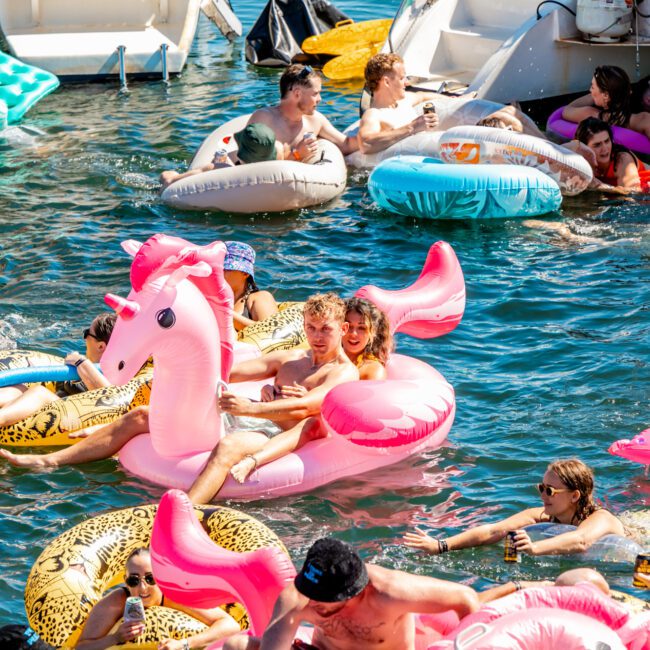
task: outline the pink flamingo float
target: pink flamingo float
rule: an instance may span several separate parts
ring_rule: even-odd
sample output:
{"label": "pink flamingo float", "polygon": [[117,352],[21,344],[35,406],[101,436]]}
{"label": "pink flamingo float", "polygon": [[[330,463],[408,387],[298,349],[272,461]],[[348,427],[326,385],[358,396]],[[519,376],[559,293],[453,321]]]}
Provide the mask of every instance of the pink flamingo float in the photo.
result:
{"label": "pink flamingo float", "polygon": [[623,439],[616,441],[610,446],[608,450],[610,454],[622,457],[635,462],[645,465],[647,469],[650,464],[650,429],[646,429],[635,436],[631,439]]}
{"label": "pink flamingo float", "polygon": [[[132,290],[127,299],[108,294],[105,301],[120,314],[101,364],[105,374],[115,385],[127,382],[150,355],[154,360],[154,379],[150,402],[150,433],[133,438],[119,453],[120,462],[131,472],[158,484],[187,490],[207,461],[210,452],[224,434],[216,399],[218,383],[226,377],[235,356],[231,323],[232,295],[221,270],[226,247],[221,242],[199,247],[179,238],[156,235],[142,245],[131,240],[123,246],[134,258],[131,269]],[[409,356],[393,355],[387,366],[388,380],[376,382],[351,382],[330,391],[322,406],[322,420],[330,435],[256,470],[243,485],[229,478],[219,494],[223,499],[282,495],[309,490],[342,477],[354,475],[397,462],[424,449],[437,447],[445,440],[455,415],[454,390],[434,368]],[[358,293],[369,297],[389,313],[393,330],[414,333],[418,336],[437,336],[453,329],[462,317],[465,301],[464,279],[457,259],[450,245],[440,241],[432,246],[420,278],[409,288],[388,293],[368,286]]]}

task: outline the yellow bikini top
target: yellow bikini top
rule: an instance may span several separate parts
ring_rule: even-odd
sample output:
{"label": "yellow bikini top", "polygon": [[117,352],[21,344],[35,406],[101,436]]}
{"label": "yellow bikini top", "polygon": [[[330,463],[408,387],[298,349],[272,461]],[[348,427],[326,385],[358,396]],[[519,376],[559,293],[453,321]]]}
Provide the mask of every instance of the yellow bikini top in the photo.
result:
{"label": "yellow bikini top", "polygon": [[375,356],[376,355],[370,354],[366,354],[368,355],[361,354],[357,359],[356,365],[357,367],[361,367],[364,363],[372,361],[377,361],[375,362],[381,363],[380,359]]}

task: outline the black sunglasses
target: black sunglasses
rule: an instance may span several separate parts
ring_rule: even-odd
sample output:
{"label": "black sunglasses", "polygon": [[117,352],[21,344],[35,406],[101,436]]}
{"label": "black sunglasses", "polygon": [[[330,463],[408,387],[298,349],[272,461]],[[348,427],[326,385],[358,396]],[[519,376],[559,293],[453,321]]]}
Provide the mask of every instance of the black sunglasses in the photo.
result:
{"label": "black sunglasses", "polygon": [[147,585],[153,586],[157,583],[152,573],[148,573],[141,577],[138,575],[134,574],[127,576],[125,580],[126,585],[132,588],[139,586],[143,578]]}
{"label": "black sunglasses", "polygon": [[312,73],[313,73],[313,68],[309,65],[305,65],[301,71],[298,74],[296,78],[299,80],[301,80],[305,78]]}
{"label": "black sunglasses", "polygon": [[98,337],[90,331],[90,328],[85,328],[83,331],[83,339],[85,340],[90,336],[96,340],[98,341],[102,341],[102,339]]}

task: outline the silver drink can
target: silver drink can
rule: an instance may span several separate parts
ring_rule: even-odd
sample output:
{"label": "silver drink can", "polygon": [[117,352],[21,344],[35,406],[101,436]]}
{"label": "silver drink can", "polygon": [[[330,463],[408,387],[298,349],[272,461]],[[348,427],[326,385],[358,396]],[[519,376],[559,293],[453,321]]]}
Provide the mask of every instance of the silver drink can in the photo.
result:
{"label": "silver drink can", "polygon": [[226,149],[220,148],[215,152],[213,160],[213,164],[221,164],[227,162],[228,154]]}
{"label": "silver drink can", "polygon": [[304,140],[308,139],[315,138],[315,134],[313,132],[309,131],[308,131],[303,134],[303,138]]}
{"label": "silver drink can", "polygon": [[129,597],[126,599],[123,617],[124,621],[131,622],[145,621],[145,610],[141,597]]}

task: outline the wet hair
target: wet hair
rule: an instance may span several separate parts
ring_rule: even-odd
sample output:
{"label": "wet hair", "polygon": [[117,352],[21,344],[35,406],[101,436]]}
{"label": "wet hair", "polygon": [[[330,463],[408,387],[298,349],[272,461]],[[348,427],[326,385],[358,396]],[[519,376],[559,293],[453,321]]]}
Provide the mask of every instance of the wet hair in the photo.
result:
{"label": "wet hair", "polygon": [[592,117],[588,117],[580,122],[577,127],[575,136],[577,140],[587,145],[590,140],[596,135],[603,132],[607,132],[612,143],[611,158],[613,161],[617,162],[619,155],[623,153],[628,153],[635,158],[631,151],[624,146],[614,143],[613,136],[613,132],[611,126],[606,122],[598,118]]}
{"label": "wet hair", "polygon": [[103,312],[96,317],[93,321],[94,325],[94,338],[105,343],[109,342],[117,318],[117,314],[114,312]]}
{"label": "wet hair", "polygon": [[287,67],[281,77],[279,82],[281,98],[284,98],[295,86],[299,86],[307,88],[311,86],[311,80],[321,77],[316,70],[311,69],[309,72],[305,72],[306,66],[299,64],[292,64]]}
{"label": "wet hair", "polygon": [[492,116],[488,116],[476,122],[477,126],[491,127],[492,128],[506,129],[507,127],[506,123],[502,119]]}
{"label": "wet hair", "polygon": [[576,506],[576,511],[572,519],[572,523],[579,524],[599,508],[595,503],[593,499],[594,479],[593,471],[579,459],[574,458],[558,460],[548,464],[547,471],[555,473],[563,484],[571,491],[576,490],[580,492],[580,496]]}
{"label": "wet hair", "polygon": [[601,108],[599,111],[599,117],[611,125],[626,126],[629,121],[631,110],[631,85],[630,80],[625,70],[617,66],[604,65],[596,67],[593,75],[597,85],[600,90],[609,95],[609,104],[607,108]]}
{"label": "wet hair", "polygon": [[150,549],[147,547],[138,547],[131,552],[127,558],[125,564],[125,566],[129,563],[132,558],[142,555],[147,554],[151,555],[150,554]]}
{"label": "wet hair", "polygon": [[19,624],[10,624],[0,627],[0,647],[4,650],[55,650],[54,647],[39,638],[38,634],[27,625]]}
{"label": "wet hair", "polygon": [[371,302],[360,298],[354,297],[346,300],[346,317],[349,312],[356,312],[363,318],[369,329],[369,340],[362,354],[365,356],[371,355],[375,357],[384,365],[385,365],[392,350],[392,338],[388,319],[385,313],[379,309]]}
{"label": "wet hair", "polygon": [[371,57],[366,64],[364,75],[366,88],[370,93],[374,93],[382,77],[391,73],[395,64],[399,63],[403,63],[403,59],[399,55],[392,53],[380,53]]}
{"label": "wet hair", "polygon": [[345,322],[346,308],[346,303],[335,293],[330,292],[325,294],[315,294],[308,299],[304,306],[303,312],[304,316],[310,316],[318,320],[324,320],[328,318],[332,318],[342,323]]}

